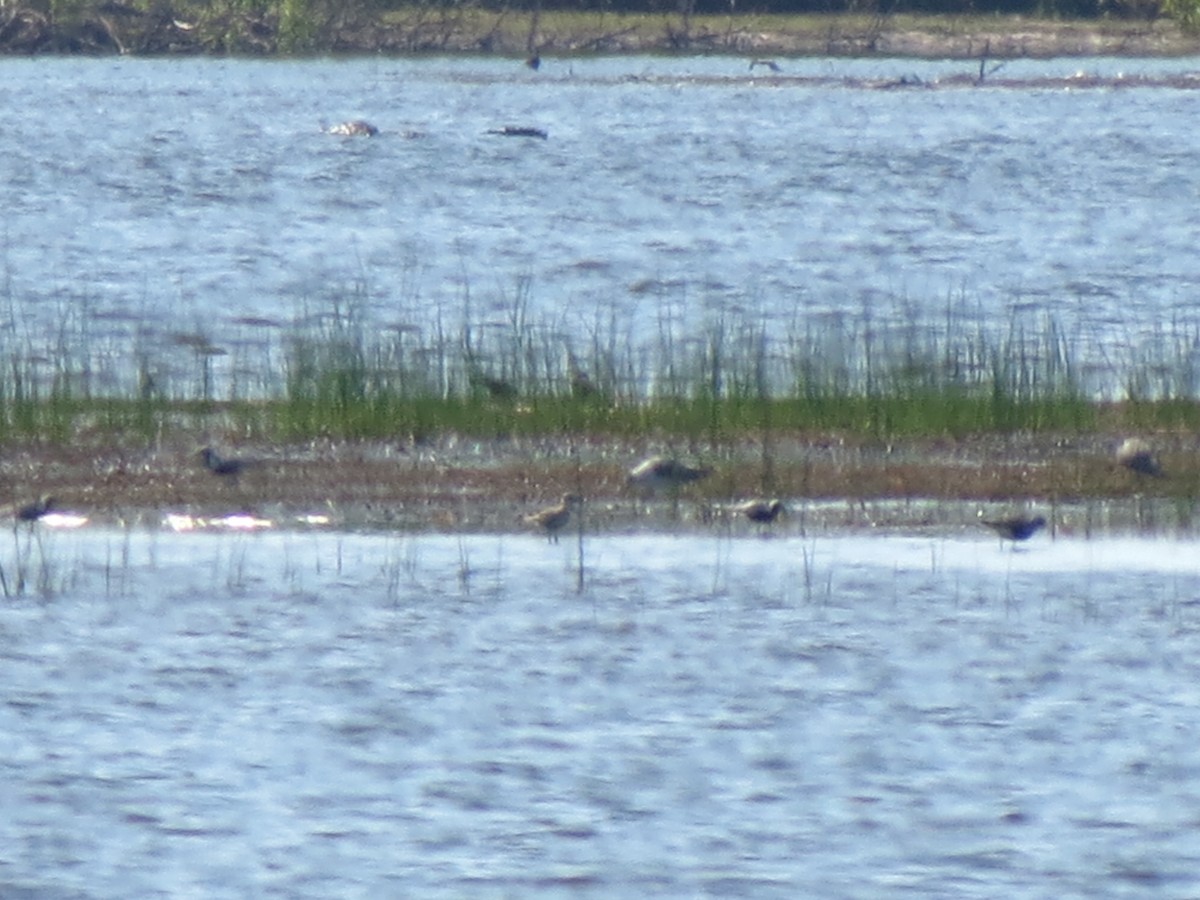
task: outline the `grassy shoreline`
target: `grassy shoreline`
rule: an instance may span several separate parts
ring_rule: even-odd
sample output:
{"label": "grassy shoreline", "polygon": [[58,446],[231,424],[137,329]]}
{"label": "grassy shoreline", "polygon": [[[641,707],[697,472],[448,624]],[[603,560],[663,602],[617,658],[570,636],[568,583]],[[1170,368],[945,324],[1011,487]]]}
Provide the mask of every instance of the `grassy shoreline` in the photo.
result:
{"label": "grassy shoreline", "polygon": [[[702,462],[718,473],[689,493],[707,505],[750,496],[866,500],[923,498],[996,502],[1019,498],[1066,502],[1147,495],[1188,504],[1200,493],[1200,380],[1193,364],[1194,333],[1182,322],[1173,334],[1154,333],[1144,352],[1130,345],[1122,362],[1099,383],[1086,381],[1088,350],[1067,340],[1054,321],[984,325],[950,316],[936,325],[886,327],[882,320],[770,323],[759,311],[662,329],[636,339],[620,325],[576,336],[526,313],[519,301],[499,328],[462,311],[462,320],[381,329],[344,297],[329,311],[307,311],[292,324],[255,322],[225,337],[177,333],[165,344],[95,335],[86,317],[42,346],[0,343],[0,477],[13,504],[47,493],[92,511],[238,504],[429,509],[466,503],[535,504],[574,491],[605,502],[629,497],[624,473],[650,453],[670,453]],[[1122,436],[1151,438],[1171,478],[1140,481],[1113,461]],[[202,469],[197,452],[206,445],[267,460],[233,489]]]}

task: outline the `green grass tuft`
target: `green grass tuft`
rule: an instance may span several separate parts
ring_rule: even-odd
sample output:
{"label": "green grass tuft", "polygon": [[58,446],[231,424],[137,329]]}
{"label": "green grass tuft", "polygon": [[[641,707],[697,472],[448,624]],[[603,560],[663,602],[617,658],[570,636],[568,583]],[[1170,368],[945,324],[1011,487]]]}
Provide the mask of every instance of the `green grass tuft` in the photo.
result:
{"label": "green grass tuft", "polygon": [[173,430],[227,430],[244,438],[291,441],[317,438],[422,440],[445,432],[484,437],[577,434],[662,438],[717,447],[747,435],[763,436],[772,431],[833,432],[873,440],[1020,432],[1082,432],[1103,428],[1195,430],[1200,424],[1200,383],[1190,358],[1195,330],[1179,326],[1178,339],[1160,335],[1150,356],[1131,351],[1121,367],[1084,383],[1080,356],[1054,320],[1011,322],[993,332],[950,315],[938,326],[884,327],[865,314],[799,322],[789,329],[768,328],[761,312],[706,320],[690,333],[665,310],[657,336],[635,341],[615,320],[579,341],[555,323],[538,322],[529,312],[529,284],[521,282],[501,323],[474,320],[467,309],[457,330],[447,326],[441,310],[434,326],[368,327],[361,287],[290,324],[254,325],[241,343],[255,349],[229,353],[203,333],[179,334],[158,351],[132,339],[129,348],[97,341],[84,332],[56,334],[52,347],[6,346],[0,336],[0,439],[65,443],[90,430],[150,443]]}

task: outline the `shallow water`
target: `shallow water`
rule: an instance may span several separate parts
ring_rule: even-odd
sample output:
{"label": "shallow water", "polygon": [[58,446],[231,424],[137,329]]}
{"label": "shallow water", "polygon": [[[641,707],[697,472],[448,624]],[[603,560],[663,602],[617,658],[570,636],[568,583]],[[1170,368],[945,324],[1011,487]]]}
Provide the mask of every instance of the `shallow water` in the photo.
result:
{"label": "shallow water", "polygon": [[[437,58],[294,61],[79,59],[2,60],[0,102],[9,124],[0,135],[0,202],[7,211],[2,241],[8,336],[24,354],[52,359],[65,340],[92,357],[97,387],[141,356],[164,386],[192,385],[202,364],[214,367],[220,388],[268,389],[281,339],[276,325],[353,304],[370,325],[459,337],[463,321],[474,322],[477,342],[520,325],[541,345],[599,340],[658,349],[666,332],[683,341],[713,319],[772,323],[771,335],[839,332],[847,321],[945,330],[949,310],[963,335],[980,328],[1004,335],[1014,317],[1036,332],[1052,317],[1075,353],[1123,385],[1114,372],[1158,353],[1165,332],[1185,349],[1195,318],[1200,150],[1193,136],[1200,91],[1159,88],[1074,90],[1045,87],[884,91],[860,88],[856,79],[916,77],[928,82],[975,71],[973,62],[786,60],[783,80],[749,72],[745,58],[633,58],[549,61],[537,74],[510,60]],[[1006,77],[1156,75],[1196,71],[1197,60],[1013,61],[1001,71]],[[320,133],[320,125],[363,115],[383,131],[377,140],[347,140]],[[507,123],[545,128],[547,141],[513,140],[486,133]],[[209,341],[179,344],[180,331]]]}
{"label": "shallow water", "polygon": [[[365,533],[334,526],[240,534],[141,527],[21,531],[1,541],[0,679],[7,687],[0,709],[0,894],[6,897],[595,895],[849,896],[1197,895],[1200,570],[1189,511],[1139,501],[1112,513],[1056,509],[1056,530],[1014,551],[963,527],[973,510],[934,531],[855,508],[848,525],[900,524],[874,535],[828,527],[841,513],[812,508],[767,539],[745,530],[633,519],[577,544],[497,532],[485,516],[482,534]],[[510,61],[433,59],[272,63],[220,60],[1,60],[0,203],[5,204],[3,345],[54,369],[65,343],[95,362],[96,388],[145,355],[169,388],[213,360],[218,380],[270,378],[284,323],[351,297],[371,324],[458,332],[464,319],[512,328],[515,309],[534,332],[577,340],[618,327],[635,347],[718,315],[764,318],[796,329],[854,318],[892,325],[960,315],[989,329],[1049,313],[1113,371],[1138,354],[1138,336],[1194,324],[1197,149],[1195,91],[1001,89],[876,92],[842,79],[959,75],[964,64],[872,61],[788,63],[799,82],[749,78],[745,60],[637,58],[548,63],[536,76]],[[1187,71],[1190,61],[1013,62],[1011,77]],[[384,130],[379,139],[349,142],[320,133],[319,124],[362,115]],[[510,122],[547,128],[547,142],[516,142],[485,133]],[[1118,533],[1149,518],[1180,533],[1152,538]]]}
{"label": "shallow water", "polygon": [[0,883],[4,896],[675,896],[711,893],[726,896],[1194,896],[1200,888],[1200,740],[1200,570],[1192,540],[1038,538],[1014,552],[981,535],[871,536],[833,532],[807,537],[589,536],[584,543],[584,590],[578,591],[578,546],[513,535],[182,534],[85,528],[16,547],[47,589],[7,600],[0,622],[0,731],[5,749],[0,794]]}

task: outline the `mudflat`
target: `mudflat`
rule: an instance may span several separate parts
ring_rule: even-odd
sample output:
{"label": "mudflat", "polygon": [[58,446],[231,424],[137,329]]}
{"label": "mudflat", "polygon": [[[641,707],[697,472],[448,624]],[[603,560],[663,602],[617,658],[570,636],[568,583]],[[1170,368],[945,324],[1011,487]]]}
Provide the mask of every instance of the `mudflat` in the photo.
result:
{"label": "mudflat", "polygon": [[448,435],[418,444],[401,440],[362,442],[312,441],[300,445],[220,442],[221,456],[252,462],[233,477],[214,473],[201,459],[200,436],[151,447],[123,446],[115,442],[65,446],[8,445],[0,462],[0,474],[14,509],[40,496],[52,495],[60,505],[102,520],[144,519],[169,510],[208,514],[233,510],[257,511],[328,512],[343,521],[447,530],[517,525],[521,516],[568,493],[581,493],[593,511],[638,502],[638,491],[627,482],[629,469],[651,454],[664,454],[710,467],[711,475],[679,492],[695,517],[750,497],[779,497],[787,503],[839,500],[855,503],[897,500],[986,503],[1067,503],[1148,496],[1189,501],[1200,491],[1200,447],[1193,438],[1165,436],[1154,440],[1165,476],[1149,478],[1120,465],[1114,455],[1123,435],[1054,436],[1038,434],[931,439],[892,444],[852,443],[833,435],[783,435],[695,445],[589,437],[503,438],[485,439]]}

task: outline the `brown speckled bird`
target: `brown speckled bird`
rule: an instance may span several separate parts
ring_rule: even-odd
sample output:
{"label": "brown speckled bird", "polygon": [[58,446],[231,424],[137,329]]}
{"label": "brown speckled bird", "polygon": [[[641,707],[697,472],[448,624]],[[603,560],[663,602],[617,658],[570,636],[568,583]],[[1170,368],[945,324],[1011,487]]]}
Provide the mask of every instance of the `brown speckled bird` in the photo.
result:
{"label": "brown speckled bird", "polygon": [[577,510],[582,502],[582,497],[577,494],[568,493],[563,495],[559,504],[555,505],[525,516],[524,521],[544,532],[551,542],[557,543],[559,533],[570,523],[572,510]]}

